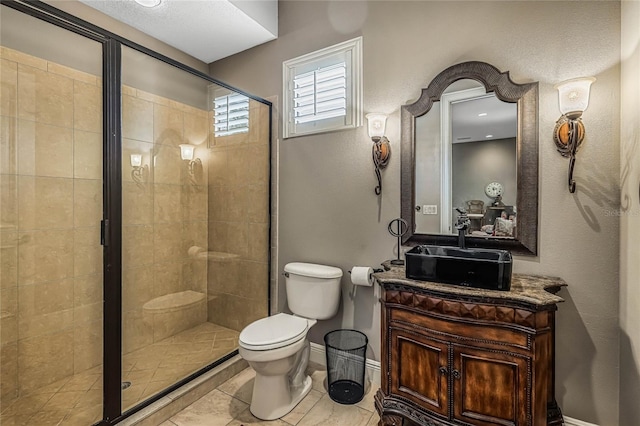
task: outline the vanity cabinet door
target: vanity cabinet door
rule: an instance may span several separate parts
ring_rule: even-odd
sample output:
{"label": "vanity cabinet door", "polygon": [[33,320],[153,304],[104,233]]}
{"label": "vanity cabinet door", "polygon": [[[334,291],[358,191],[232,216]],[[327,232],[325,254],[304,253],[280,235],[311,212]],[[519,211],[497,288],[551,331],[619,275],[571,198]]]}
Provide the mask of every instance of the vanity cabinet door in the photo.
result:
{"label": "vanity cabinet door", "polygon": [[454,354],[452,374],[453,380],[453,414],[455,418],[473,425],[485,426],[492,425],[530,426],[530,402],[531,388],[530,377],[531,359],[506,352],[485,350],[465,346],[453,345]]}
{"label": "vanity cabinet door", "polygon": [[390,389],[390,393],[403,397],[432,412],[446,419],[449,415],[448,404],[449,399],[448,372],[448,344],[407,330],[390,327]]}

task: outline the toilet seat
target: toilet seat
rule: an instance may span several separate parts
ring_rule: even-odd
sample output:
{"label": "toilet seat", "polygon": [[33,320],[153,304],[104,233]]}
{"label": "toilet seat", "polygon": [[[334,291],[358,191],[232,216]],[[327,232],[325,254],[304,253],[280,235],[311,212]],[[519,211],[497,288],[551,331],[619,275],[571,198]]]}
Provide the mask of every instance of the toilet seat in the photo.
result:
{"label": "toilet seat", "polygon": [[284,347],[292,344],[306,337],[309,326],[308,319],[282,313],[258,320],[245,327],[240,334],[239,339],[239,345],[246,349],[257,351],[262,351]]}

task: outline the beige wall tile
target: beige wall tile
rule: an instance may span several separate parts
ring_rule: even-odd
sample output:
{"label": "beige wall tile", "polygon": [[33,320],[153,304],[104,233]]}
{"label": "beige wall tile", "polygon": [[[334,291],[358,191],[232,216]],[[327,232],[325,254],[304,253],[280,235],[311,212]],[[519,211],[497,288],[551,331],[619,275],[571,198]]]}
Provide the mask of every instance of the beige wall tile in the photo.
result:
{"label": "beige wall tile", "polygon": [[211,150],[208,157],[208,180],[209,186],[225,185],[232,184],[233,181],[230,178],[230,173],[228,169],[228,151],[224,149]]}
{"label": "beige wall tile", "polygon": [[18,233],[15,231],[0,231],[0,288],[9,288],[17,286],[17,276],[18,272],[17,268],[18,242]]}
{"label": "beige wall tile", "polygon": [[73,226],[73,219],[74,213],[73,204],[74,184],[73,179],[41,177],[19,176],[18,181],[19,207],[19,228],[23,231],[36,229],[55,228],[68,228]]}
{"label": "beige wall tile", "polygon": [[227,293],[225,294],[241,295],[241,288],[245,275],[240,258],[233,258],[231,259],[209,260],[207,273],[208,277],[208,294]]}
{"label": "beige wall tile", "polygon": [[76,308],[87,305],[92,305],[103,302],[103,279],[102,274],[95,274],[79,277],[75,277],[74,281],[73,300],[73,306]]}
{"label": "beige wall tile", "polygon": [[[0,116],[0,127],[0,174],[17,174],[17,154],[18,150],[17,141],[17,121],[16,117]],[[4,91],[2,95],[4,98]]]}
{"label": "beige wall tile", "polygon": [[153,297],[159,297],[168,294],[175,293],[183,290],[182,277],[182,269],[183,261],[174,261],[176,262],[157,263],[154,268],[154,290]]}
{"label": "beige wall tile", "polygon": [[17,64],[18,63],[4,59],[0,59],[0,90],[2,91],[2,95],[0,98],[0,115],[5,116],[17,117]]}
{"label": "beige wall tile", "polygon": [[71,129],[24,120],[18,120],[19,135],[18,154],[18,174],[23,175],[30,175],[54,177],[64,177],[69,178],[73,177],[73,133]]}
{"label": "beige wall tile", "polygon": [[232,295],[219,294],[209,299],[208,308],[208,321],[240,332],[245,326],[256,320],[267,316],[267,303],[264,301],[260,301]]}
{"label": "beige wall tile", "polygon": [[18,304],[18,292],[17,287],[7,287],[9,288],[0,289],[0,319],[1,323],[0,328],[0,344],[3,345],[17,341],[18,337],[17,328]]}
{"label": "beige wall tile", "polygon": [[269,231],[268,224],[264,223],[248,223],[248,259],[264,262],[267,262],[269,250]]}
{"label": "beige wall tile", "polygon": [[18,347],[17,342],[0,346],[0,358],[2,362],[0,364],[0,396],[3,408],[4,410],[7,401],[17,398],[18,394]]}
{"label": "beige wall tile", "polygon": [[189,329],[206,322],[207,312],[206,302],[203,298],[202,302],[194,305],[177,310],[169,311],[162,313],[152,314],[153,318],[153,326],[154,342],[158,342],[185,330]]}
{"label": "beige wall tile", "polygon": [[123,354],[126,354],[138,349],[145,347],[153,343],[153,338],[152,319],[150,318],[145,321],[142,314],[142,309],[123,313]]}
{"label": "beige wall tile", "polygon": [[208,220],[212,222],[222,221],[224,216],[223,215],[226,211],[224,204],[225,200],[224,198],[224,194],[226,191],[226,187],[222,186],[208,186]]}
{"label": "beige wall tile", "polygon": [[89,227],[85,228],[74,228],[74,276],[81,276],[102,273],[103,257],[103,250],[100,241],[101,232],[99,227]]}
{"label": "beige wall tile", "polygon": [[145,266],[143,267],[125,269],[123,272],[122,290],[123,294],[123,311],[130,311],[143,309],[144,305],[153,298],[154,276],[154,271],[153,266]]}
{"label": "beige wall tile", "polygon": [[245,158],[248,164],[248,168],[247,183],[254,184],[264,183],[268,184],[269,180],[269,147],[266,145],[258,145],[248,148]]}
{"label": "beige wall tile", "polygon": [[132,139],[149,142],[153,142],[153,103],[125,95],[122,98],[122,134],[123,138]]}
{"label": "beige wall tile", "polygon": [[103,194],[102,182],[97,180],[74,179],[73,201],[74,207],[74,225],[78,227],[87,226],[98,226],[103,216],[102,208]]}
{"label": "beige wall tile", "polygon": [[47,62],[47,68],[48,72],[61,75],[67,77],[71,78],[80,82],[86,83],[94,86],[98,86],[98,77],[94,75],[77,70],[52,62]]}
{"label": "beige wall tile", "polygon": [[205,221],[209,220],[208,207],[208,194],[206,186],[182,185],[182,216],[184,221]]}
{"label": "beige wall tile", "polygon": [[19,350],[18,367],[20,372],[19,385],[21,392],[26,392],[48,384],[73,374],[73,330],[21,340],[19,344]]}
{"label": "beige wall tile", "polygon": [[187,290],[191,290],[202,293],[207,293],[207,268],[208,268],[206,260],[189,259],[184,261],[182,267],[182,276],[183,288]]}
{"label": "beige wall tile", "polygon": [[53,281],[36,284],[19,286],[18,301],[20,308],[18,316],[21,322],[32,318],[67,310],[72,309],[74,302],[74,281],[71,277],[60,281]]}
{"label": "beige wall tile", "polygon": [[[74,373],[76,374],[102,364],[103,336],[103,324],[101,320],[83,324],[74,328],[74,349],[73,353],[74,361]],[[83,390],[82,394],[86,393]]]}
{"label": "beige wall tile", "polygon": [[73,230],[46,230],[40,231],[19,232],[18,236],[20,243],[18,250],[18,285],[26,285],[45,281],[58,280],[73,276]]}
{"label": "beige wall tile", "polygon": [[18,186],[18,178],[14,175],[0,175],[0,225],[4,229],[9,230],[18,228],[18,194],[17,190]]}
{"label": "beige wall tile", "polygon": [[144,185],[149,185],[153,183],[154,179],[153,165],[154,161],[154,143],[138,141],[130,139],[123,139],[122,156],[122,175],[123,181],[131,182],[135,182],[133,175],[133,166],[131,166],[131,154],[142,155],[142,167],[146,167],[145,171],[142,174],[140,183]]}
{"label": "beige wall tile", "polygon": [[123,229],[122,251],[123,249],[122,262],[123,269],[134,268],[138,268],[145,265],[153,264],[154,260],[154,227],[149,225],[126,225]]}
{"label": "beige wall tile", "polygon": [[141,187],[132,182],[123,182],[123,225],[148,224],[152,224],[154,216],[154,202],[153,191],[154,187],[152,184]]}
{"label": "beige wall tile", "polygon": [[198,146],[206,147],[210,129],[213,129],[213,125],[210,126],[206,116],[184,113],[184,139],[187,143]]}
{"label": "beige wall tile", "polygon": [[47,61],[43,59],[35,57],[13,49],[4,46],[0,46],[0,55],[3,59],[15,62],[37,68],[46,71],[47,69]]}
{"label": "beige wall tile", "polygon": [[154,194],[154,223],[177,222],[182,220],[182,206],[181,199],[182,189],[181,185],[153,184]]}
{"label": "beige wall tile", "polygon": [[241,222],[209,222],[209,250],[227,253],[236,254],[244,258],[248,257],[248,224]]}
{"label": "beige wall tile", "polygon": [[200,222],[183,222],[182,237],[182,250],[181,254],[183,258],[188,257],[188,252],[191,247],[195,246],[207,249],[208,243],[208,222],[202,221]]}
{"label": "beige wall tile", "polygon": [[122,85],[121,88],[122,95],[125,95],[133,97],[137,97],[137,90],[134,88],[126,85]]}
{"label": "beige wall tile", "polygon": [[251,172],[250,168],[252,167],[252,160],[250,156],[251,152],[251,148],[244,146],[227,150],[228,162],[228,179],[231,183],[231,185],[241,186],[246,185],[251,182],[253,183],[249,178]]}
{"label": "beige wall tile", "polygon": [[74,83],[74,128],[77,129],[98,133],[102,131],[102,88],[93,84],[84,83],[76,80]]}
{"label": "beige wall tile", "polygon": [[153,243],[154,263],[158,264],[166,262],[176,262],[188,256],[187,252],[183,249],[182,222],[175,222],[173,223],[154,224]]}
{"label": "beige wall tile", "polygon": [[183,181],[183,175],[186,176],[187,162],[182,160],[179,147],[171,145],[156,145],[154,161],[154,183],[171,184],[181,184]]}
{"label": "beige wall tile", "polygon": [[183,112],[177,109],[156,104],[154,107],[153,129],[154,141],[157,144],[161,144],[170,145],[176,147],[180,144],[185,143],[183,136],[183,129],[184,123],[183,116]]}
{"label": "beige wall tile", "polygon": [[245,216],[248,222],[261,223],[267,223],[269,219],[269,188],[267,184],[259,184],[255,185],[250,185],[246,187],[247,199],[246,215]]}
{"label": "beige wall tile", "polygon": [[169,107],[170,105],[170,100],[166,98],[149,93],[138,89],[134,89],[135,91],[135,96],[141,99],[145,100],[161,105]]}
{"label": "beige wall tile", "polygon": [[73,321],[76,326],[84,323],[96,321],[103,319],[103,304],[101,300],[100,302],[92,304],[88,304],[76,306],[73,311],[74,316]]}
{"label": "beige wall tile", "polygon": [[103,159],[103,147],[102,134],[98,133],[88,132],[80,130],[74,130],[73,153],[73,159],[74,177],[84,179],[94,179],[101,180],[103,177],[103,171],[102,167]]}
{"label": "beige wall tile", "polygon": [[249,297],[266,302],[268,298],[268,285],[269,281],[268,264],[265,262],[261,262],[243,261],[243,268],[246,272],[244,281],[246,288],[245,297]]}
{"label": "beige wall tile", "polygon": [[69,128],[73,127],[73,80],[59,75],[51,74],[41,70],[20,64],[18,68],[18,116],[23,119],[32,120],[48,124]]}

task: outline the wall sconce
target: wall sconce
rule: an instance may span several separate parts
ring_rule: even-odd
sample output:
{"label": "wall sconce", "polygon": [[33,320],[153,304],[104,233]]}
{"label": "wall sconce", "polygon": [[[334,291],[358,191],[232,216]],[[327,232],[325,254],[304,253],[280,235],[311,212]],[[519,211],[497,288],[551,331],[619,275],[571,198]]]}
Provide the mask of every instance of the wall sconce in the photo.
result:
{"label": "wall sconce", "polygon": [[380,170],[384,169],[387,165],[389,161],[391,153],[390,146],[388,139],[384,136],[387,116],[385,114],[377,113],[371,113],[366,115],[368,122],[368,134],[374,143],[372,147],[372,157],[378,184],[375,189],[376,195],[380,195],[382,191],[381,176]]}
{"label": "wall sconce", "polygon": [[197,173],[202,167],[202,161],[198,158],[194,159],[195,149],[195,145],[185,144],[180,144],[181,154],[181,159],[189,161],[188,166],[188,173],[192,184],[196,185],[198,184]]}
{"label": "wall sconce", "polygon": [[568,80],[558,84],[554,87],[559,91],[559,104],[560,110],[563,115],[557,120],[554,130],[554,141],[558,151],[562,156],[570,158],[568,177],[568,184],[570,193],[574,193],[576,185],[573,178],[573,174],[575,163],[575,155],[585,136],[585,128],[581,118],[583,112],[587,109],[589,101],[590,85],[597,80],[592,77],[585,77]]}
{"label": "wall sconce", "polygon": [[143,188],[145,182],[148,169],[148,165],[142,165],[142,154],[130,154],[130,162],[132,167],[131,176],[132,180],[136,183],[138,187]]}

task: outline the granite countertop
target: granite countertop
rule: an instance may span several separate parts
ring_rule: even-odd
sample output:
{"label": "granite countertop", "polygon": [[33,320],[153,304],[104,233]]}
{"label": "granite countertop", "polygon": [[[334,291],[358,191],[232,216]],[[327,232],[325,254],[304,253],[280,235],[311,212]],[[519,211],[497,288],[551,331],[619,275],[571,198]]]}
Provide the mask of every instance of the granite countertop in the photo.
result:
{"label": "granite countertop", "polygon": [[383,263],[385,271],[374,273],[374,277],[379,284],[398,284],[430,290],[454,296],[475,297],[498,300],[510,300],[540,306],[551,305],[565,301],[560,297],[554,294],[562,287],[568,286],[565,281],[557,277],[517,274],[512,275],[511,287],[509,291],[504,291],[481,289],[424,281],[419,281],[406,278],[404,266],[391,265],[388,261]]}

